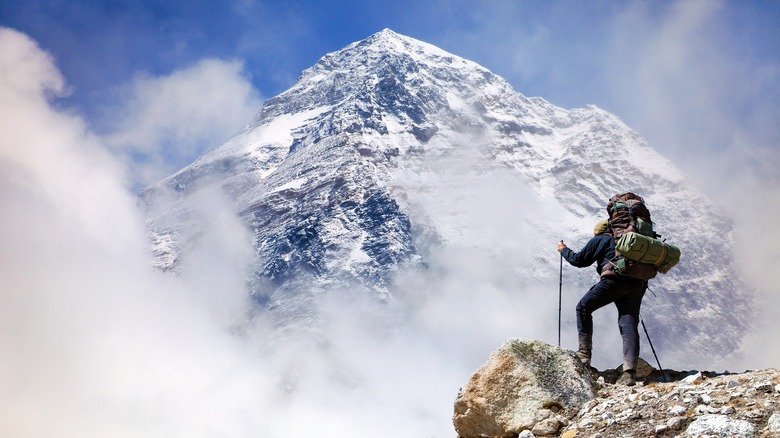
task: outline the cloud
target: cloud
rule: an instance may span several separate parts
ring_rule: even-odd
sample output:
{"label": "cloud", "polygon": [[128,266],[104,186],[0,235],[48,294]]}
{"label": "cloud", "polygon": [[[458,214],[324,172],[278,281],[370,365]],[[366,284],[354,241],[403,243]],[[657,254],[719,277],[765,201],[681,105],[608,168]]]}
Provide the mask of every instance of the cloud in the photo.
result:
{"label": "cloud", "polygon": [[[767,222],[780,213],[775,205],[766,199],[776,199],[780,190],[780,130],[776,122],[780,109],[780,59],[776,56],[762,56],[762,49],[773,55],[772,43],[764,43],[758,30],[744,38],[744,11],[732,2],[680,1],[660,10],[640,2],[633,2],[619,14],[608,30],[611,39],[604,57],[604,76],[611,84],[613,110],[627,120],[660,151],[668,156],[685,172],[692,184],[717,204],[734,223],[735,248],[723,248],[732,251],[747,289],[757,291],[763,313],[756,316],[756,334],[779,331],[776,309],[780,308],[773,293],[776,288],[763,273],[770,272],[780,256],[776,248],[762,243],[776,241],[780,236],[776,228]],[[760,348],[750,347],[751,341],[746,343],[745,367],[769,366],[780,359],[780,344],[762,342]],[[766,17],[760,9],[751,12],[759,30]],[[752,295],[746,290],[746,299]]]}
{"label": "cloud", "polygon": [[[780,236],[769,222],[779,214],[770,199],[776,199],[780,190],[780,132],[777,121],[780,110],[780,60],[777,55],[777,5],[762,3],[746,8],[739,1],[673,1],[660,5],[637,1],[605,5],[576,5],[557,1],[543,6],[520,3],[497,3],[466,15],[446,15],[449,32],[442,46],[485,65],[509,80],[521,93],[541,96],[560,106],[594,103],[621,117],[686,174],[691,184],[716,204],[734,222],[736,246],[722,251],[732,251],[745,283],[746,300],[756,290],[765,313],[756,316],[758,333],[779,331],[773,284],[766,274],[778,260],[778,251],[766,242],[775,242]],[[769,366],[780,358],[780,344],[750,341],[741,367]]]}
{"label": "cloud", "polygon": [[[761,57],[758,35],[752,41],[739,35],[745,24],[738,21],[739,12],[731,2],[680,1],[659,9],[640,2],[633,2],[618,14],[609,26],[600,76],[611,86],[603,88],[612,101],[605,106],[618,113],[651,142],[657,149],[671,158],[698,183],[698,179],[708,180],[709,174],[754,171],[758,170],[774,184],[780,183],[779,156],[775,146],[780,139],[780,131],[774,121],[780,110],[780,95],[777,85],[780,80],[780,63],[777,57]],[[756,155],[771,161],[757,160]],[[706,191],[706,184],[698,184]],[[717,191],[706,194],[717,196]]]}
{"label": "cloud", "polygon": [[[66,113],[51,109],[48,99],[55,96],[61,96],[67,89],[51,57],[26,36],[10,29],[2,28],[3,54],[0,60],[3,64],[0,102],[2,139],[0,139],[0,157],[6,170],[6,182],[19,185],[26,190],[33,190],[61,213],[84,224],[84,233],[97,239],[109,237],[119,239],[124,243],[131,241],[116,231],[132,229],[126,205],[130,198],[123,190],[123,169],[111,160],[110,155],[101,148],[95,136],[88,133],[82,120]],[[116,213],[115,220],[107,220],[111,211]],[[105,193],[121,193],[116,197],[106,197]]]}
{"label": "cloud", "polygon": [[540,5],[517,2],[499,2],[474,10],[462,8],[465,12],[444,14],[444,31],[430,37],[448,50],[478,62],[506,78],[523,94],[540,96],[557,105],[568,107],[595,104],[619,116],[692,177],[692,181],[708,195],[717,198],[717,190],[708,190],[709,174],[730,174],[734,172],[759,172],[773,184],[780,182],[780,157],[776,146],[780,141],[780,131],[776,122],[780,109],[780,60],[777,56],[777,5],[760,3],[747,7],[738,1],[670,1],[659,5],[638,1],[602,5],[553,2]]}
{"label": "cloud", "polygon": [[[732,251],[746,283],[745,299],[755,290],[767,305],[757,319],[760,333],[777,331],[777,304],[771,292],[776,289],[766,275],[779,258],[777,250],[763,242],[777,241],[780,236],[764,219],[778,217],[774,204],[765,200],[776,199],[780,188],[780,130],[777,121],[780,110],[780,63],[777,34],[777,5],[762,2],[747,8],[740,1],[673,1],[661,5],[638,1],[605,5],[575,5],[558,1],[539,7],[522,4],[498,4],[473,12],[466,23],[452,24],[463,28],[444,44],[452,51],[478,61],[508,79],[521,93],[541,96],[555,104],[565,106],[593,103],[621,117],[657,150],[671,159],[687,176],[692,185],[714,202],[734,222],[736,246],[722,251]],[[757,347],[749,351],[743,363],[745,367],[768,366],[780,357],[780,345],[763,343],[764,353]]]}
{"label": "cloud", "polygon": [[[245,267],[254,254],[249,237],[218,192],[203,191],[194,202],[209,225],[177,278],[152,270],[143,220],[125,183],[125,168],[81,119],[58,109],[51,98],[66,88],[51,58],[26,36],[4,29],[0,34],[4,52],[0,72],[11,72],[1,82],[3,119],[0,123],[0,199],[10,207],[0,218],[3,233],[0,242],[0,374],[14,378],[0,380],[0,428],[12,436],[309,436],[314,429],[321,436],[356,436],[369,432],[376,436],[451,435],[451,405],[459,387],[509,332],[554,340],[555,319],[517,318],[518,312],[555,314],[555,294],[542,294],[534,281],[521,282],[525,274],[511,260],[532,258],[537,250],[516,245],[537,232],[532,223],[518,226],[512,217],[522,216],[517,200],[530,197],[510,172],[482,172],[469,166],[472,156],[440,164],[446,171],[418,201],[424,203],[438,199],[428,211],[433,221],[447,221],[450,214],[458,215],[470,225],[465,235],[447,235],[451,241],[430,257],[433,280],[416,272],[404,273],[408,288],[389,304],[347,291],[336,291],[316,303],[317,324],[313,327],[279,329],[263,311],[247,321],[248,302],[244,289]],[[486,252],[467,244],[475,235],[486,231],[497,246]],[[481,309],[478,317],[461,320],[463,306]],[[441,201],[455,189],[459,202],[453,207]],[[510,231],[519,240],[503,240]]]}
{"label": "cloud", "polygon": [[466,366],[463,351],[455,344],[445,350],[434,344],[448,333],[419,333],[415,327],[425,327],[425,317],[405,331],[394,325],[414,303],[386,305],[348,292],[335,293],[317,305],[322,333],[314,337],[311,330],[277,330],[261,311],[249,324],[246,317],[249,304],[244,287],[245,264],[252,258],[251,240],[218,192],[199,193],[201,211],[208,224],[193,255],[183,263],[180,277],[165,275],[152,269],[146,232],[133,195],[125,186],[125,168],[80,118],[58,109],[52,98],[67,88],[52,59],[26,35],[2,28],[0,42],[4,49],[0,63],[0,91],[0,197],[6,208],[0,222],[0,340],[0,374],[13,377],[0,381],[0,429],[12,436],[236,436],[309,436],[314,429],[320,436],[355,436],[371,431],[377,436],[410,436],[429,431],[441,436],[451,433],[451,404],[458,387],[486,354],[470,355]]}
{"label": "cloud", "polygon": [[166,76],[139,75],[123,93],[115,104],[106,110],[107,118],[103,121],[106,131],[105,140],[110,147],[130,156],[143,171],[139,178],[144,183],[150,183],[188,164],[204,152],[224,142],[249,123],[260,107],[261,101],[244,70],[243,62],[212,59],[204,59],[189,67],[177,70]]}
{"label": "cloud", "polygon": [[[264,406],[253,394],[263,393],[263,365],[250,369],[251,362],[225,327],[245,310],[239,299],[230,300],[231,293],[245,294],[226,280],[218,291],[223,302],[239,303],[227,312],[215,313],[211,305],[215,298],[205,297],[184,280],[162,276],[151,269],[146,233],[133,195],[125,189],[123,167],[86,128],[83,121],[56,108],[49,100],[65,91],[65,85],[51,58],[25,35],[6,28],[0,29],[0,73],[0,199],[7,207],[0,219],[0,342],[0,374],[10,377],[0,382],[0,428],[12,436],[109,436],[236,435],[241,426],[234,421],[244,403]],[[211,238],[214,254],[241,253],[230,239]],[[200,270],[200,278],[234,275],[217,264],[208,264],[216,268]],[[233,388],[239,396],[226,393]]]}

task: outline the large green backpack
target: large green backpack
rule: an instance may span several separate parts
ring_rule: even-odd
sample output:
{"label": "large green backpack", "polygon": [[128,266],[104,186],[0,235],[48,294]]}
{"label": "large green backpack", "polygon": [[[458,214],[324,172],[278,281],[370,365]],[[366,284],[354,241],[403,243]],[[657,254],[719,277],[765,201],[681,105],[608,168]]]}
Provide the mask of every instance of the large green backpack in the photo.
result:
{"label": "large green backpack", "polygon": [[607,208],[611,232],[616,243],[615,252],[615,257],[602,272],[602,275],[618,274],[648,280],[655,277],[658,271],[665,273],[679,261],[680,255],[679,248],[658,240],[659,235],[654,231],[650,214],[642,197],[630,192],[615,195],[608,201]]}

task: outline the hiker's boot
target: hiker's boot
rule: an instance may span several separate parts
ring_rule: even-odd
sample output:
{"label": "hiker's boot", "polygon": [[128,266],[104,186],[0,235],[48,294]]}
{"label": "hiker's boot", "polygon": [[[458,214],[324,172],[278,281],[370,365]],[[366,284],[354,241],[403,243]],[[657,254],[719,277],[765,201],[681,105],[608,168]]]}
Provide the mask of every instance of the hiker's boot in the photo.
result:
{"label": "hiker's boot", "polygon": [[575,354],[579,359],[586,367],[590,368],[591,358],[591,351],[590,349],[586,349],[580,348]]}
{"label": "hiker's boot", "polygon": [[634,386],[636,383],[636,370],[630,369],[623,372],[621,376],[617,381],[616,384],[626,386]]}
{"label": "hiker's boot", "polygon": [[578,351],[575,353],[580,360],[586,367],[590,367],[591,360],[592,342],[590,338],[586,335],[580,334],[578,338]]}

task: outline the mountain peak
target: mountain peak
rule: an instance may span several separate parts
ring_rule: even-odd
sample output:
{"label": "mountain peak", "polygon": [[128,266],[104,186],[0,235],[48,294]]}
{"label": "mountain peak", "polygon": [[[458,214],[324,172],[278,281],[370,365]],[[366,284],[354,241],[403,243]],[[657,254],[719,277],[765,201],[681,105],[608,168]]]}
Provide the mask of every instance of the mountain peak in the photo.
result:
{"label": "mountain peak", "polygon": [[364,40],[377,40],[381,39],[388,40],[399,40],[402,38],[406,38],[401,35],[388,28],[385,28],[380,31],[372,35]]}
{"label": "mountain peak", "polygon": [[[512,267],[505,270],[514,291],[546,282],[551,273],[558,273],[557,254],[543,252],[561,233],[579,233],[603,217],[604,202],[616,193],[634,191],[649,200],[660,230],[682,248],[697,248],[698,255],[682,261],[671,275],[657,280],[665,299],[647,305],[668,330],[658,341],[670,350],[676,332],[692,333],[689,351],[698,351],[703,358],[734,349],[748,325],[750,300],[732,298],[740,288],[734,266],[717,258],[728,227],[712,205],[689,188],[679,171],[618,118],[596,107],[565,110],[538,98],[526,99],[504,80],[483,67],[431,45],[386,29],[325,56],[304,72],[295,86],[265,102],[255,121],[246,130],[143,194],[155,216],[150,219],[163,269],[176,269],[201,234],[197,211],[188,211],[185,201],[201,186],[217,183],[251,230],[256,254],[250,284],[255,299],[285,313],[303,315],[295,296],[344,284],[358,284],[383,297],[392,296],[397,272],[410,266],[422,269],[429,254],[454,248],[478,247],[485,259],[514,256]],[[507,198],[508,207],[486,216],[479,201],[462,205],[464,192],[477,199],[498,199],[518,187],[521,199]],[[490,228],[494,217],[523,217],[506,232],[512,238],[495,240],[498,231]],[[699,295],[708,308],[682,319],[674,310],[688,305]],[[734,317],[725,323],[717,309],[730,308]],[[576,287],[586,289],[590,280],[582,274]],[[714,343],[708,329],[717,326],[720,334]],[[463,166],[457,178],[450,174],[452,166]],[[519,252],[512,241],[534,249]],[[528,266],[528,274],[519,275],[516,266]],[[685,230],[697,228],[695,237]]]}
{"label": "mountain peak", "polygon": [[414,51],[419,51],[420,49],[431,50],[442,52],[442,50],[437,47],[416,39],[395,32],[388,27],[362,40],[355,42],[344,49],[349,49],[353,45],[357,47],[370,47],[375,50],[394,51],[399,51],[403,52],[411,50]]}
{"label": "mountain peak", "polygon": [[415,64],[422,63],[429,66],[444,65],[460,68],[467,67],[484,71],[488,71],[477,64],[452,54],[435,46],[408,36],[402,35],[386,28],[362,40],[354,42],[339,50],[326,54],[313,66],[302,73],[301,79],[316,78],[324,73],[338,71],[353,76],[388,68],[392,69],[400,62],[407,64]]}

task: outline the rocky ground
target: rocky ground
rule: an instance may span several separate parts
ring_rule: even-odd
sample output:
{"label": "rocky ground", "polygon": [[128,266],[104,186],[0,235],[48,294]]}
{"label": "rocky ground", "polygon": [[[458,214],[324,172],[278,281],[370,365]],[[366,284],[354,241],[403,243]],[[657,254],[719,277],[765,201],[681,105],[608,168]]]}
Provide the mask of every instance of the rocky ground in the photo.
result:
{"label": "rocky ground", "polygon": [[614,369],[600,372],[596,382],[597,397],[585,404],[578,414],[556,433],[563,437],[617,437],[656,436],[669,437],[682,436],[689,437],[780,437],[780,371],[773,368],[736,374],[692,371],[686,372],[652,370],[640,379],[635,387],[627,387],[613,384],[620,375]]}
{"label": "rocky ground", "polygon": [[631,386],[616,384],[622,369],[599,371],[585,367],[573,352],[538,341],[512,338],[504,342],[472,376],[460,390],[454,405],[453,423],[459,438],[522,438],[545,437],[583,438],[630,437],[780,437],[780,371],[776,369],[748,371],[742,373],[656,370],[641,358],[637,372],[637,385]]}

